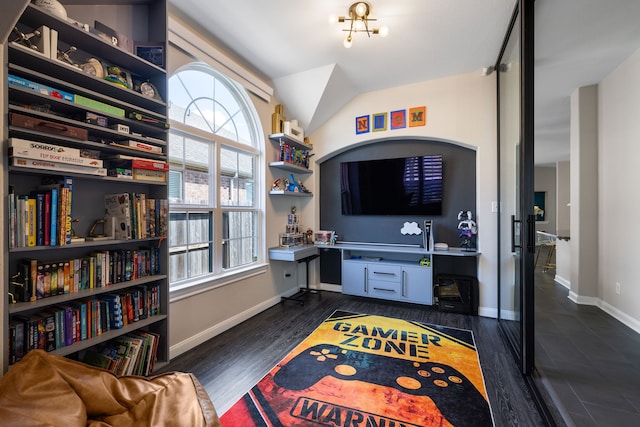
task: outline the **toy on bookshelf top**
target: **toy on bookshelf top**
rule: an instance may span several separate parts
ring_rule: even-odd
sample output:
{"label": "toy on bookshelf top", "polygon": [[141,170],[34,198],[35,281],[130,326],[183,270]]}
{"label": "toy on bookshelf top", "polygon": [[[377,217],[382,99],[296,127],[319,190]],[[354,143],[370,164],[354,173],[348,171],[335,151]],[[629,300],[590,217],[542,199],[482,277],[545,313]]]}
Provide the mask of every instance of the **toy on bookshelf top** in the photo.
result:
{"label": "toy on bookshelf top", "polygon": [[66,21],[68,17],[67,12],[63,5],[57,0],[32,0],[33,4],[58,17]]}

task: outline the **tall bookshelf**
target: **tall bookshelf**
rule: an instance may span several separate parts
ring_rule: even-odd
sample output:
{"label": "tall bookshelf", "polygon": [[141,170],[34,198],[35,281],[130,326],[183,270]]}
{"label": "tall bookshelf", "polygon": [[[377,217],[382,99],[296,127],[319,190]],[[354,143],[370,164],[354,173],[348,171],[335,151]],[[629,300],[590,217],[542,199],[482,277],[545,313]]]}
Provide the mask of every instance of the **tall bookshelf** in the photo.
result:
{"label": "tall bookshelf", "polygon": [[[67,20],[30,3],[18,20],[18,29],[25,34],[44,27],[57,32],[59,50],[68,53],[70,61],[60,60],[56,56],[14,41],[14,32],[5,43],[6,72],[9,78],[3,82],[2,107],[6,120],[3,131],[7,137],[99,153],[101,159],[121,155],[159,161],[167,160],[167,78],[165,66],[167,31],[167,0],[120,0],[116,1],[62,0],[68,15]],[[56,348],[54,354],[76,358],[86,350],[128,333],[141,330],[159,335],[156,369],[169,361],[168,315],[169,301],[167,235],[119,240],[112,239],[74,242],[62,245],[14,247],[10,242],[9,226],[5,225],[1,252],[6,274],[3,281],[5,299],[9,292],[10,277],[17,273],[23,260],[35,260],[40,264],[84,258],[99,251],[120,252],[158,247],[159,270],[151,274],[140,274],[134,280],[119,281],[110,285],[57,294],[30,301],[2,302],[2,373],[10,369],[10,326],[17,318],[34,316],[82,301],[97,299],[109,294],[121,294],[145,288],[158,289],[159,311],[119,328],[110,328],[93,337]],[[78,236],[87,236],[94,221],[105,218],[104,195],[118,193],[135,193],[159,200],[168,198],[168,183],[157,180],[93,175],[84,173],[32,168],[15,165],[8,159],[9,139],[3,139],[3,209],[6,214],[10,188],[15,194],[28,195],[39,188],[45,176],[67,176],[73,178],[73,206],[74,230]],[[95,58],[107,75],[108,66],[118,66],[126,83],[133,83],[130,88],[99,77],[73,64],[89,63],[88,58]],[[55,89],[54,97],[49,89],[33,91],[33,86],[19,87],[10,80],[24,81]],[[125,146],[131,140],[154,147],[155,151],[143,151]],[[163,53],[158,57],[138,56],[136,46]],[[32,127],[20,125],[12,118],[25,116],[33,123],[46,125]],[[79,130],[81,137],[70,135],[68,129]],[[99,22],[104,26],[97,32]],[[128,134],[121,127],[128,127]]]}

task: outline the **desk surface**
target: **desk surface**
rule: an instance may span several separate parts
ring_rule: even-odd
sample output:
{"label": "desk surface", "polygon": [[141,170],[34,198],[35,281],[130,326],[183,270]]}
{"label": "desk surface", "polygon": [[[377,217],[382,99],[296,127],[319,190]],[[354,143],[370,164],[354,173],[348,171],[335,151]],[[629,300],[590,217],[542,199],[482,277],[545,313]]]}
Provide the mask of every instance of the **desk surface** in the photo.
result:
{"label": "desk surface", "polygon": [[269,249],[269,259],[273,260],[288,261],[298,261],[311,256],[319,254],[319,250],[318,246],[312,245],[302,245],[287,248],[285,247],[275,247]]}
{"label": "desk surface", "polygon": [[346,250],[351,250],[372,252],[400,253],[409,254],[428,255],[426,254],[449,256],[470,256],[472,257],[481,255],[479,251],[468,251],[463,248],[451,247],[447,250],[441,250],[427,251],[424,247],[416,246],[382,244],[359,243],[352,242],[350,243],[337,243],[333,245],[329,245],[321,244],[316,246],[323,248]]}

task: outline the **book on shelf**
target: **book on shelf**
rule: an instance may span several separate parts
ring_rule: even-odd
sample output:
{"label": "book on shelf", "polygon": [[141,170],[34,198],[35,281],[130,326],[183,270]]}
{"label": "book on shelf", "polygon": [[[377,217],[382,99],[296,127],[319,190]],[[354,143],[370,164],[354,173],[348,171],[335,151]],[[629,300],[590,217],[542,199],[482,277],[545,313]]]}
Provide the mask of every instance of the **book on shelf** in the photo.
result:
{"label": "book on shelf", "polygon": [[32,198],[28,198],[27,201],[27,246],[30,247],[36,246],[37,239],[36,224],[36,199]]}
{"label": "book on shelf", "polygon": [[130,194],[128,193],[118,193],[114,194],[107,194],[104,196],[105,210],[105,218],[109,221],[115,221],[114,238],[117,240],[128,240],[132,239],[132,220]]}
{"label": "book on shelf", "polygon": [[109,168],[141,169],[157,170],[162,171],[169,171],[169,165],[166,161],[156,160],[132,156],[127,155],[117,154],[106,158]]}
{"label": "book on shelf", "polygon": [[9,157],[10,162],[10,166],[45,170],[49,170],[53,172],[64,172],[98,176],[107,176],[107,169],[100,167],[98,168],[50,161],[33,159],[16,157]]}
{"label": "book on shelf", "polygon": [[165,171],[146,169],[137,168],[133,168],[132,173],[132,178],[135,180],[142,180],[149,181],[167,183],[167,172]]}
{"label": "book on shelf", "polygon": [[135,140],[130,140],[126,141],[120,141],[119,144],[153,153],[158,154],[162,154],[162,147]]}

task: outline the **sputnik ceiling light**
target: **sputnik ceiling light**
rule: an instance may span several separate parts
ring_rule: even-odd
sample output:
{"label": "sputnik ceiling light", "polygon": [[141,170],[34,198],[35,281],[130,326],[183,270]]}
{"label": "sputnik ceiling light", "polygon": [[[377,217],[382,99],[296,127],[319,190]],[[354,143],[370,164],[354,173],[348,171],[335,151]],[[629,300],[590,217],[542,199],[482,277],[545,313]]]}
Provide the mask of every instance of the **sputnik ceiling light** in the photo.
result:
{"label": "sputnik ceiling light", "polygon": [[378,34],[384,37],[388,35],[388,29],[386,26],[378,27],[370,27],[370,22],[378,21],[376,19],[370,18],[371,7],[369,3],[365,2],[355,2],[349,8],[349,12],[348,16],[339,16],[337,19],[333,18],[329,19],[334,22],[342,23],[348,21],[350,24],[349,28],[345,28],[341,31],[348,32],[348,34],[343,43],[345,48],[350,48],[352,45],[353,35],[354,33],[363,32],[367,33],[368,37],[371,37],[371,34]]}

